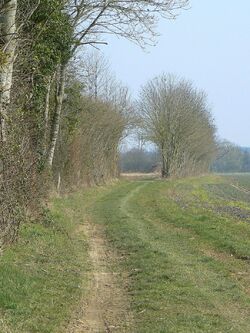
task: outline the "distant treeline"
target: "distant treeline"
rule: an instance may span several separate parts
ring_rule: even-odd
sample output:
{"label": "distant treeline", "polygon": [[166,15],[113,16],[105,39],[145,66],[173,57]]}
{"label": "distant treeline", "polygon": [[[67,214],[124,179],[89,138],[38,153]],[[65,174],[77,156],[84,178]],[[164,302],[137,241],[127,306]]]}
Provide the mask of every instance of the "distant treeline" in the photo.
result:
{"label": "distant treeline", "polygon": [[227,142],[223,142],[225,143],[220,144],[217,158],[214,163],[212,167],[212,170],[216,172],[226,172],[224,173],[231,172],[250,172],[250,148],[242,147],[237,146]]}
{"label": "distant treeline", "polygon": [[120,157],[120,168],[122,172],[139,172],[146,173],[153,172],[160,168],[161,165],[160,160],[160,155],[157,151],[153,150],[150,151],[137,148],[132,149],[125,152],[121,152]]}
{"label": "distant treeline", "polygon": [[[240,147],[227,142],[223,142],[218,144],[218,152],[217,157],[213,164],[212,163],[211,170],[214,172],[226,173],[239,172],[250,172],[250,148],[244,147]],[[149,150],[137,148],[133,148],[131,149],[120,153],[120,168],[122,172],[144,172],[146,173],[151,172],[160,171],[162,166],[160,153],[156,150]]]}

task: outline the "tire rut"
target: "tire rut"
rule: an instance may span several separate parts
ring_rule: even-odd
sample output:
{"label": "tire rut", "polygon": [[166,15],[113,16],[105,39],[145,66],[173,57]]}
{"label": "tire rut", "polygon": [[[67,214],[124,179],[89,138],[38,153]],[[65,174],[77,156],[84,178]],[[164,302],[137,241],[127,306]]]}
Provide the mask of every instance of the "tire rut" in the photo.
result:
{"label": "tire rut", "polygon": [[79,228],[86,234],[89,245],[89,257],[91,262],[92,270],[90,274],[90,281],[89,292],[86,298],[82,302],[79,312],[68,328],[67,333],[95,333],[133,332],[132,325],[133,319],[129,309],[128,295],[126,295],[125,286],[126,277],[120,276],[120,273],[114,272],[112,268],[118,258],[108,247],[101,227],[90,222],[87,222]]}

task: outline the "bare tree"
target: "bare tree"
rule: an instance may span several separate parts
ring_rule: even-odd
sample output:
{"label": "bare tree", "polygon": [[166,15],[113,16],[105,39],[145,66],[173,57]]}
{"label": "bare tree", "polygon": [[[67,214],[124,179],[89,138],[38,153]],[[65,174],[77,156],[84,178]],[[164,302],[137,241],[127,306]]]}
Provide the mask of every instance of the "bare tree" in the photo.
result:
{"label": "bare tree", "polygon": [[84,88],[84,92],[89,96],[95,99],[98,99],[116,106],[117,110],[118,110],[126,116],[132,118],[132,105],[130,93],[128,88],[121,82],[117,79],[115,74],[112,71],[108,59],[99,51],[94,51],[96,52],[87,53],[84,57],[82,62],[81,62],[79,70],[82,74],[80,79],[83,81]]}
{"label": "bare tree", "polygon": [[96,52],[91,52],[84,55],[83,60],[81,64],[81,68],[83,79],[85,86],[85,90],[89,96],[95,98],[95,99],[103,97],[106,91],[107,83],[113,81],[114,77],[111,73],[109,63],[102,53],[98,51],[94,51]]}
{"label": "bare tree", "polygon": [[68,9],[72,19],[73,25],[75,28],[75,40],[77,41],[73,48],[73,51],[77,49],[79,45],[105,43],[102,37],[105,34],[115,34],[126,38],[142,46],[146,43],[153,43],[154,39],[157,35],[155,31],[156,24],[159,16],[169,19],[175,18],[180,8],[187,7],[189,0],[150,0],[146,1],[140,0],[130,1],[108,0],[70,0],[68,4]]}
{"label": "bare tree", "polygon": [[[68,126],[69,122],[64,118],[62,122],[62,130],[59,136],[59,144],[57,148],[55,156],[54,169],[58,175],[60,174],[62,183],[64,187],[78,187],[84,184],[100,184],[118,175],[118,147],[123,136],[124,130],[127,124],[127,120],[112,104],[84,96],[79,96],[79,100],[76,106],[78,110],[73,117],[76,119],[73,131]],[[66,107],[70,109],[70,100],[66,100]]]}
{"label": "bare tree", "polygon": [[157,145],[162,155],[162,177],[168,177],[172,175],[179,175],[195,173],[207,170],[215,151],[215,129],[208,108],[205,94],[194,89],[191,83],[184,80],[180,80],[173,76],[169,75],[163,75],[152,80],[142,89],[141,96],[138,106],[138,111],[141,118],[146,138]]}
{"label": "bare tree", "polygon": [[[105,44],[104,35],[109,34],[114,34],[130,40],[141,46],[145,46],[145,44],[152,43],[156,36],[155,29],[158,18],[161,16],[165,18],[175,18],[179,9],[188,6],[189,0],[152,0],[146,1],[142,0],[130,1],[104,0],[95,1],[93,0],[69,0],[66,7],[71,18],[72,26],[74,30],[74,35],[71,53],[72,57],[79,47],[85,45],[90,45],[94,46],[100,44]],[[52,138],[48,155],[48,161],[51,166],[52,163],[58,135],[57,131],[59,124],[53,125],[54,133],[50,136]],[[59,103],[57,104],[55,112],[56,112],[55,121],[60,122],[61,113],[64,90],[62,88],[61,93],[63,95],[58,98]],[[64,72],[67,66],[66,62],[62,67],[61,71]],[[61,75],[61,80],[65,79]],[[59,85],[63,87],[63,82]]]}

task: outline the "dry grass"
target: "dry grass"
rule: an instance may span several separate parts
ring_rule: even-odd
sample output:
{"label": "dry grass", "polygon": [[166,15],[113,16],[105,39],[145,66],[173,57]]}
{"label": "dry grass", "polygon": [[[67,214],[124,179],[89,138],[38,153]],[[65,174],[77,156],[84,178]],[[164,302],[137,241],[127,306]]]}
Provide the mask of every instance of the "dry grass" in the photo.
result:
{"label": "dry grass", "polygon": [[132,180],[136,180],[151,179],[160,179],[160,174],[158,173],[134,173],[130,172],[132,173],[122,173],[121,176],[122,179]]}

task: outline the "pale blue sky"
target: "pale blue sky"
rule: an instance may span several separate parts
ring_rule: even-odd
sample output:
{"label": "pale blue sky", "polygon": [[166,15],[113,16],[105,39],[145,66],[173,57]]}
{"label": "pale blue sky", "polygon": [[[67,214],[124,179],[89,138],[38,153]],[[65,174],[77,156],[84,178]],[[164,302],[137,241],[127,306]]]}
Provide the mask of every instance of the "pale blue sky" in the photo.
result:
{"label": "pale blue sky", "polygon": [[161,35],[158,39],[157,47],[149,47],[146,53],[136,46],[123,39],[109,38],[109,45],[103,49],[119,79],[129,86],[136,97],[141,85],[145,84],[147,80],[163,72],[168,72],[176,74],[193,81],[196,87],[203,89],[207,92],[220,137],[227,139],[243,146],[250,146],[250,20],[250,0],[191,0],[191,10],[183,11],[176,21],[160,21],[158,31]]}

